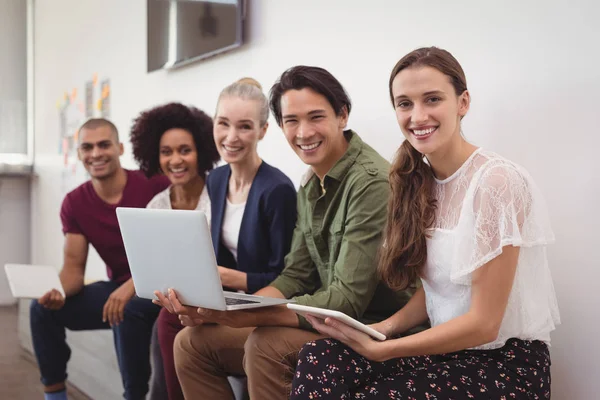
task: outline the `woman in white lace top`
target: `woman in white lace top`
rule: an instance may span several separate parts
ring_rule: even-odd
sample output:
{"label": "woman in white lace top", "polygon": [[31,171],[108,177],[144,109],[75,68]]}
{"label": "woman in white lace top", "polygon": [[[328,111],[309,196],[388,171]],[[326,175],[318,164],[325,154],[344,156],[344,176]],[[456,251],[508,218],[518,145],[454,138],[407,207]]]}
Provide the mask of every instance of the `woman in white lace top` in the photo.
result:
{"label": "woman in white lace top", "polygon": [[[324,321],[309,318],[319,332],[338,340],[326,339],[306,344],[300,355],[293,386],[292,399],[311,398],[475,399],[550,398],[550,333],[559,322],[559,313],[547,259],[545,246],[554,240],[542,195],[530,175],[520,166],[494,153],[474,146],[461,135],[461,120],[469,111],[470,99],[463,70],[455,58],[447,51],[432,47],[415,50],[404,57],[394,67],[390,79],[390,96],[405,140],[398,151],[390,173],[392,193],[379,268],[382,279],[392,288],[403,288],[420,278],[421,284],[409,303],[390,318],[371,326],[388,336],[388,340],[380,342],[331,318]],[[431,329],[401,338],[402,333],[427,319],[431,321]]]}

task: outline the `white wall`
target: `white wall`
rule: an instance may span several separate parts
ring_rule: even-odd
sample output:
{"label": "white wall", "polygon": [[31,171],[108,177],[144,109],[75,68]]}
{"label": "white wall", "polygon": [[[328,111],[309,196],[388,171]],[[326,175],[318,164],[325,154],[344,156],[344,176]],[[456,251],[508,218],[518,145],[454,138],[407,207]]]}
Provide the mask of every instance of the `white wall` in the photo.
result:
{"label": "white wall", "polygon": [[26,71],[26,0],[0,0],[0,50],[3,54],[0,58],[0,153],[23,153],[27,152],[26,117],[25,112],[26,108],[27,82]]}
{"label": "white wall", "polygon": [[[1,153],[27,153],[27,139],[25,110],[26,106],[26,30],[24,26],[26,14],[26,0],[0,0],[0,50],[2,54],[0,58],[0,170],[5,156]],[[7,263],[28,263],[30,259],[30,233],[29,182],[28,178],[0,176],[0,269]],[[3,269],[0,273],[0,305],[12,304],[16,301],[12,296]]]}
{"label": "white wall", "polygon": [[30,184],[29,178],[19,177],[0,177],[0,290],[0,305],[12,304],[16,302],[10,291],[3,268],[5,263],[21,263],[26,264],[30,262]]}
{"label": "white wall", "polygon": [[[146,74],[145,0],[55,0],[36,3],[36,167],[40,177],[33,189],[32,254],[34,262],[60,265],[62,240],[59,221],[61,158],[55,154],[58,146],[58,115],[55,104],[65,89],[77,86],[83,91],[83,82],[96,72],[111,79],[112,116],[125,137],[135,115],[144,108],[172,100],[191,103],[212,113],[220,88],[243,76],[255,76],[267,89],[284,69],[299,63],[326,67],[343,83],[355,102],[349,124],[388,159],[402,140],[387,95],[387,80],[392,66],[402,55],[418,46],[435,45],[449,49],[464,66],[473,100],[472,108],[464,123],[464,133],[474,142],[505,155],[528,168],[547,197],[558,242],[548,250],[564,323],[553,335],[553,387],[555,398],[589,399],[597,397],[596,378],[600,373],[600,349],[595,345],[600,328],[596,310],[600,304],[596,288],[600,278],[600,265],[595,250],[600,213],[595,206],[599,193],[595,155],[600,145],[596,126],[600,80],[597,20],[600,8],[593,0],[480,2],[476,0],[416,2],[412,1],[284,0],[250,0],[248,44],[236,51],[174,71]],[[286,171],[297,184],[305,168],[286,145],[282,134],[273,121],[259,152],[264,159]],[[90,264],[90,275],[102,276],[102,266],[95,257]],[[124,159],[127,166],[134,166],[129,153]]]}

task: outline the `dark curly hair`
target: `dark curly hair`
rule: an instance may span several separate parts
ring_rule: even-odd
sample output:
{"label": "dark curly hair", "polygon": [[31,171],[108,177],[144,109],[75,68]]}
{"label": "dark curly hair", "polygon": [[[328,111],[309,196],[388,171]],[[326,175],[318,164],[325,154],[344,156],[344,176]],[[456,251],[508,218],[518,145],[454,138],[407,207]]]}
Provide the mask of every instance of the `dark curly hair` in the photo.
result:
{"label": "dark curly hair", "polygon": [[160,173],[159,156],[159,145],[162,135],[167,131],[175,128],[184,129],[192,135],[198,154],[198,174],[202,176],[212,169],[220,159],[213,137],[213,123],[212,118],[202,111],[194,107],[188,107],[179,103],[168,103],[143,112],[134,120],[130,138],[133,149],[134,159],[139,163],[140,169],[146,176],[150,177]]}

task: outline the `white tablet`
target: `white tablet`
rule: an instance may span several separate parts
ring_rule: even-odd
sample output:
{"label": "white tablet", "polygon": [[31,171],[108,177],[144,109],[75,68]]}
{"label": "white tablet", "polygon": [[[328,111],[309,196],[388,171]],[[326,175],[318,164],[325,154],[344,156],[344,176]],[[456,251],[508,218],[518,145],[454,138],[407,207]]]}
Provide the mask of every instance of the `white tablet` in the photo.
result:
{"label": "white tablet", "polygon": [[56,289],[64,296],[64,291],[60,281],[57,269],[51,266],[16,264],[5,264],[5,270],[8,281],[13,297],[18,298],[38,299],[52,289]]}
{"label": "white tablet", "polygon": [[374,329],[356,320],[341,312],[332,310],[290,303],[286,307],[303,316],[310,315],[324,319],[328,317],[334,318],[362,332],[363,332],[376,339],[382,341],[386,340],[386,336]]}

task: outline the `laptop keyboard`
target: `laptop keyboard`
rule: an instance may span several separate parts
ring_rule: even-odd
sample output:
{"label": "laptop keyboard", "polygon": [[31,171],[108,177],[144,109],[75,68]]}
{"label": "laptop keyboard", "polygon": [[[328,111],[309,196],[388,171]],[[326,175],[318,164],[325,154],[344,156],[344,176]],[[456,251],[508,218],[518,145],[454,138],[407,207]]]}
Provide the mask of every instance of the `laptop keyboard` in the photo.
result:
{"label": "laptop keyboard", "polygon": [[225,297],[226,303],[226,305],[233,305],[248,304],[252,304],[259,303],[259,301],[248,300],[242,299]]}

